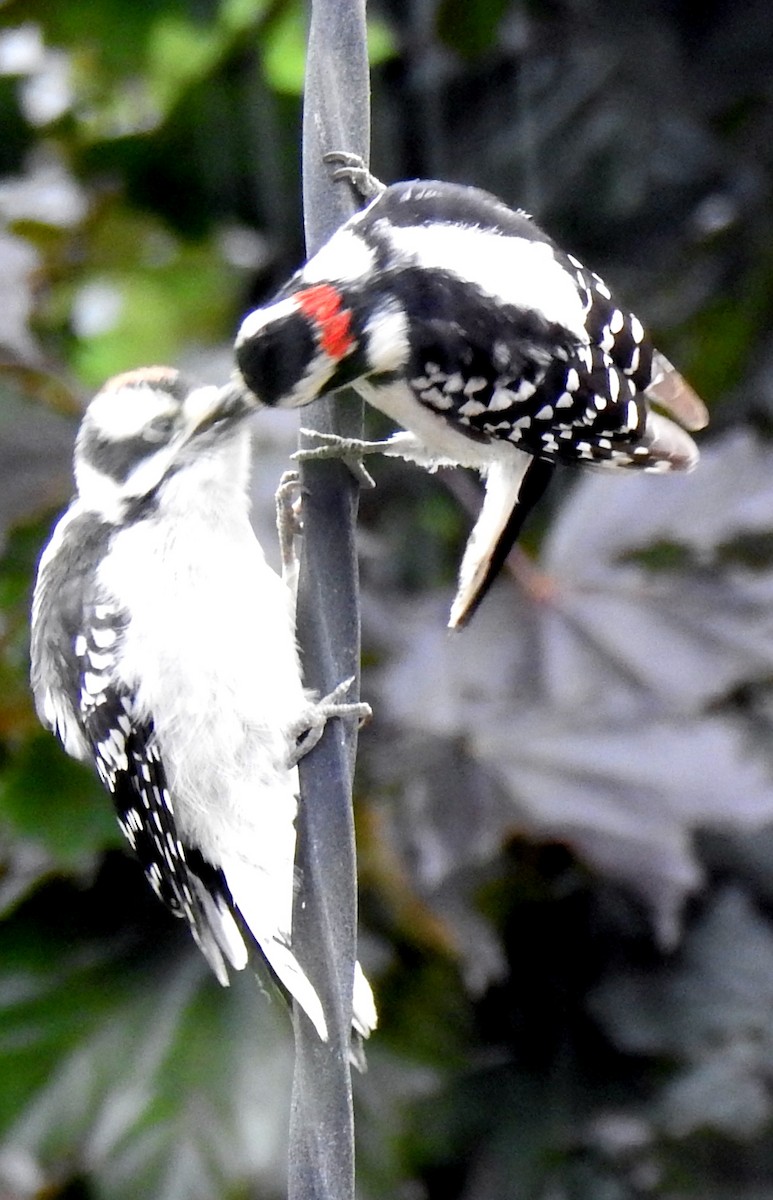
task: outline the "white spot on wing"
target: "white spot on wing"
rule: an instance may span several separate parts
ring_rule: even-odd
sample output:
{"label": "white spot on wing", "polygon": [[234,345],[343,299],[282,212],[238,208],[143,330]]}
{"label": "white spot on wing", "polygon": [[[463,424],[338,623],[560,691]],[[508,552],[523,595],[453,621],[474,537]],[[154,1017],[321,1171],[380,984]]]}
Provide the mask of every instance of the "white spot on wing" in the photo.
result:
{"label": "white spot on wing", "polygon": [[620,382],[619,377],[616,371],[611,368],[608,373],[609,388],[611,401],[615,402],[618,398],[620,390]]}
{"label": "white spot on wing", "polygon": [[441,411],[451,409],[454,405],[453,397],[446,395],[440,388],[432,387],[421,392],[420,395],[422,401]]}
{"label": "white spot on wing", "polygon": [[469,399],[458,408],[458,414],[463,417],[472,417],[488,411],[487,406],[479,401],[473,399]]}
{"label": "white spot on wing", "polygon": [[86,671],[83,675],[82,680],[83,686],[86,692],[92,696],[97,696],[103,691],[106,680],[104,675]]}
{"label": "white spot on wing", "polygon": [[520,384],[517,390],[517,400],[522,402],[530,398],[536,391],[536,384],[528,380],[523,380]]}
{"label": "white spot on wing", "polygon": [[489,411],[494,412],[505,410],[513,406],[520,398],[518,394],[504,387],[496,387],[489,402],[488,407]]}
{"label": "white spot on wing", "polygon": [[464,396],[472,396],[477,392],[483,389],[487,386],[487,381],[484,377],[472,376],[466,382],[463,389]]}
{"label": "white spot on wing", "polygon": [[638,427],[639,419],[638,408],[634,400],[628,402],[627,411],[627,425],[629,429],[634,429]]}
{"label": "white spot on wing", "polygon": [[[94,644],[98,649],[110,649],[115,643],[117,638],[117,634],[116,630],[108,626],[104,627],[94,627],[91,631],[91,637]],[[78,653],[77,646],[76,647],[76,653]]]}
{"label": "white spot on wing", "polygon": [[492,360],[496,369],[503,372],[510,364],[511,358],[510,350],[506,343],[501,341],[495,341],[492,347]]}
{"label": "white spot on wing", "polygon": [[631,314],[630,319],[630,324],[631,334],[635,343],[641,343],[644,339],[645,335],[643,327],[641,323],[635,315]]}

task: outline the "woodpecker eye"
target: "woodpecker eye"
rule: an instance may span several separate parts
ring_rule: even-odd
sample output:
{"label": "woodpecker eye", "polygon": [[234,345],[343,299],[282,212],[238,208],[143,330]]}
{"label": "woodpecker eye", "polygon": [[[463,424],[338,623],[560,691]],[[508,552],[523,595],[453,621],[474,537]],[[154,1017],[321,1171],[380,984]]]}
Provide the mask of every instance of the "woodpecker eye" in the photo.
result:
{"label": "woodpecker eye", "polygon": [[159,415],[147,424],[142,431],[142,436],[145,441],[153,443],[160,443],[168,439],[174,431],[175,425],[175,419],[173,415],[167,413]]}

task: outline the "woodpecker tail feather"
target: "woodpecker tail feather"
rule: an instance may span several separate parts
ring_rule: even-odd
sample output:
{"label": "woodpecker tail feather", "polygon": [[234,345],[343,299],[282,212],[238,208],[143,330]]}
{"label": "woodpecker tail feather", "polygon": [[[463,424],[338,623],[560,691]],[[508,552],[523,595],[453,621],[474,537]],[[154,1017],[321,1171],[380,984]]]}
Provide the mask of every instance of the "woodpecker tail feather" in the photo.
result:
{"label": "woodpecker tail feather", "polygon": [[236,970],[244,970],[248,961],[248,950],[233,914],[228,908],[223,897],[213,895],[191,872],[190,881],[204,919],[191,924],[194,938],[221,985],[229,986],[228,964]]}
{"label": "woodpecker tail feather", "polygon": [[645,469],[666,471],[670,470],[687,471],[693,470],[699,460],[699,451],[692,438],[682,427],[661,414],[651,411],[647,415],[647,422],[642,444],[648,449],[648,458],[651,465],[645,464]]}
{"label": "woodpecker tail feather", "polygon": [[545,492],[555,471],[555,463],[516,451],[504,459],[495,460],[487,473],[484,503],[467,543],[460,568],[458,585],[449,620],[449,628],[460,629],[468,623],[492,585],[519,535],[526,519]]}
{"label": "woodpecker tail feather", "polygon": [[353,988],[353,1031],[363,1038],[369,1037],[379,1023],[375,1001],[371,987],[358,961],[355,964]]}
{"label": "woodpecker tail feather", "polygon": [[708,424],[708,412],[702,400],[664,355],[656,350],[653,355],[653,379],[644,393],[650,401],[666,411],[686,429],[690,431],[702,430]]}

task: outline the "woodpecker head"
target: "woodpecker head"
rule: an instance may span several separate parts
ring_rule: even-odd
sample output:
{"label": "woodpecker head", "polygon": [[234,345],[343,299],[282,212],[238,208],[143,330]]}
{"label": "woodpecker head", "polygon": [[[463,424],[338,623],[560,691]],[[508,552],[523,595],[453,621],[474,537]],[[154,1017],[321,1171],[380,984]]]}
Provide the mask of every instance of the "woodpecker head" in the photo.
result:
{"label": "woodpecker head", "polygon": [[346,306],[338,289],[330,284],[325,283],[305,288],[250,313],[242,323],[235,342],[236,359],[243,382],[260,403],[272,407],[300,407],[310,402],[323,392],[339,385],[338,379],[343,376],[342,365],[358,350],[358,340],[354,331],[352,311]]}
{"label": "woodpecker head", "polygon": [[106,383],[87,408],[77,436],[74,459],[75,477],[80,501],[91,510],[101,513],[110,520],[129,505],[152,495],[166,479],[194,463],[216,460],[231,446],[246,417],[256,411],[254,401],[233,384],[222,388],[194,385],[176,370],[165,366],[140,369],[115,377]]}
{"label": "woodpecker head", "polygon": [[[354,284],[346,287],[324,282],[298,287],[290,294],[250,313],[244,320],[236,339],[237,378],[262,406],[299,408],[331,391],[367,376],[385,376],[400,371],[408,361],[408,319],[397,298],[388,293],[371,295]],[[303,272],[297,281],[303,283]]]}

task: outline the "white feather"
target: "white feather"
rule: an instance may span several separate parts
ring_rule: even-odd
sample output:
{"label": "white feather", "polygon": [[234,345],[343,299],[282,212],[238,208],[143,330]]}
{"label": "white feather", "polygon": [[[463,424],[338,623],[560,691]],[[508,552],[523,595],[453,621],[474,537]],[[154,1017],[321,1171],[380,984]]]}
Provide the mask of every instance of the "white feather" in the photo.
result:
{"label": "white feather", "polygon": [[398,380],[388,385],[376,386],[366,380],[358,380],[352,385],[366,401],[378,408],[398,424],[410,430],[411,434],[397,435],[384,444],[395,448],[383,452],[408,459],[432,470],[442,466],[462,466],[474,468],[485,474],[494,459],[500,459],[505,462],[521,454],[510,442],[477,440],[430,409],[416,403],[415,396],[404,380]]}
{"label": "white feather", "polygon": [[449,628],[456,628],[465,621],[487,574],[491,558],[511,514],[515,510],[526,470],[533,460],[531,456],[517,450],[506,459],[497,459],[492,462],[486,476],[486,488],[484,502],[476,523],[468,539],[460,567],[457,591],[449,618]]}
{"label": "white feather", "polygon": [[351,282],[363,277],[373,270],[375,263],[375,253],[363,238],[351,228],[342,228],[335,232],[317,253],[307,262],[300,273],[304,285],[326,282]]}
{"label": "white feather", "polygon": [[475,226],[438,222],[414,226],[394,225],[383,220],[378,227],[390,240],[397,255],[423,268],[453,271],[480,288],[499,302],[538,312],[547,320],[561,325],[575,334],[581,343],[588,340],[581,297],[573,278],[559,264],[549,243],[501,234]]}

